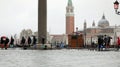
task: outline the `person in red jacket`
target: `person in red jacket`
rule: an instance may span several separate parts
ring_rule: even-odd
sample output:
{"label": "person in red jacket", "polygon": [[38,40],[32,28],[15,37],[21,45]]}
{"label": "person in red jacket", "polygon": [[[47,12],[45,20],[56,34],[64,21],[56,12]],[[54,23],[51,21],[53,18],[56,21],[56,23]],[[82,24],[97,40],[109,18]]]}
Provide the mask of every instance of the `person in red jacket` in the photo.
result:
{"label": "person in red jacket", "polygon": [[119,50],[120,46],[120,38],[118,36],[117,41],[117,50]]}

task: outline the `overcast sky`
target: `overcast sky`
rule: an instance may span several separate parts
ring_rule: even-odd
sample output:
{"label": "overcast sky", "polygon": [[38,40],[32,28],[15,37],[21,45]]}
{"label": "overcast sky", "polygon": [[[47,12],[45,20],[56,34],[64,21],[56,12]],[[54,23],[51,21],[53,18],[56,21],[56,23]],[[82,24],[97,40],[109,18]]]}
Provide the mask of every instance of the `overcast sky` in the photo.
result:
{"label": "overcast sky", "polygon": [[[38,0],[0,0],[0,36],[4,35],[8,36],[16,34],[18,34],[24,29],[32,29],[34,32],[37,31],[38,26]],[[113,7],[113,3],[115,0],[82,0],[72,0],[74,8],[75,18],[75,27],[78,27],[80,30],[83,29],[83,24],[85,19],[87,23],[87,27],[91,27],[93,20],[94,20],[97,26],[98,22],[101,18],[104,12],[106,18],[112,26],[116,24],[119,25],[120,25],[120,15],[116,15]],[[66,19],[65,21],[66,8],[68,0],[47,0],[47,11],[48,9],[47,16],[48,14],[47,21],[47,25],[48,29],[47,29],[50,34],[64,34],[65,32],[65,27]]]}

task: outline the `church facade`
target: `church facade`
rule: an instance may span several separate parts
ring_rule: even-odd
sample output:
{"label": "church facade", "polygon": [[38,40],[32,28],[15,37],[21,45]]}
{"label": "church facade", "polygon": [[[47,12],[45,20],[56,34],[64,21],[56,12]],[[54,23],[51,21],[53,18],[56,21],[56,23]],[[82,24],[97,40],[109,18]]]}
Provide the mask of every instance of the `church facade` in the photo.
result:
{"label": "church facade", "polygon": [[116,43],[117,37],[119,37],[120,35],[120,26],[115,26],[117,25],[113,26],[110,26],[110,24],[108,20],[106,18],[104,14],[103,15],[101,19],[101,21],[100,19],[97,26],[95,26],[95,22],[93,22],[92,27],[88,27],[87,29],[87,24],[88,23],[84,22],[84,31],[83,29],[84,39],[86,40],[84,40],[87,45],[91,45],[92,42],[96,42],[97,44],[98,38],[99,35],[104,35],[102,36],[106,35],[111,37],[112,38],[110,43],[111,45],[115,45]]}

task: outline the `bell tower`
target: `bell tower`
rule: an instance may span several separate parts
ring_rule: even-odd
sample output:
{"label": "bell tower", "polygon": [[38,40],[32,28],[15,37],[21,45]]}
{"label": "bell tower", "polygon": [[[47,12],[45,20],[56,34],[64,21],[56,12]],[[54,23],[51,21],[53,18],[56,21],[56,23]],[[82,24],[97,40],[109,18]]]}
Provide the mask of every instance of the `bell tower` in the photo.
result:
{"label": "bell tower", "polygon": [[74,31],[74,8],[72,4],[72,0],[68,0],[68,3],[66,9],[66,34],[72,34]]}

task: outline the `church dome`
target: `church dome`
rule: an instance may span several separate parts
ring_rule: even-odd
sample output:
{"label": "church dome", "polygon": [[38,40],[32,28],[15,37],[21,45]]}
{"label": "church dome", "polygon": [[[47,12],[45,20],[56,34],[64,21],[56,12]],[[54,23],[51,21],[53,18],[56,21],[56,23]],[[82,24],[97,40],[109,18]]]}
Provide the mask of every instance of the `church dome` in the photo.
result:
{"label": "church dome", "polygon": [[106,19],[103,13],[102,19],[98,22],[98,26],[101,27],[105,27],[109,26],[109,21],[107,20]]}

